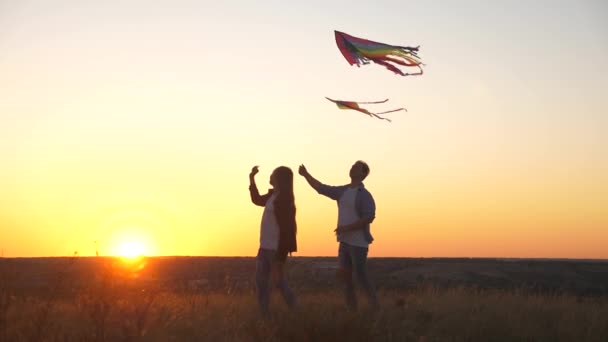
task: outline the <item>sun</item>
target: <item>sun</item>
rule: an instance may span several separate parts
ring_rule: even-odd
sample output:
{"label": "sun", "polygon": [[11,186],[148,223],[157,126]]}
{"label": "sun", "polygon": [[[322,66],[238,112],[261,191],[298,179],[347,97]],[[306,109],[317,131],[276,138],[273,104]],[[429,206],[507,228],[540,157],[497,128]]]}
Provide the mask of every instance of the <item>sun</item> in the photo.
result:
{"label": "sun", "polygon": [[107,245],[109,255],[119,257],[125,260],[132,260],[139,259],[143,257],[150,257],[156,255],[157,252],[155,240],[151,230],[143,228],[139,226],[124,226],[114,230],[108,239]]}
{"label": "sun", "polygon": [[124,241],[119,244],[117,252],[119,256],[130,259],[138,258],[146,254],[146,251],[142,243],[135,241]]}

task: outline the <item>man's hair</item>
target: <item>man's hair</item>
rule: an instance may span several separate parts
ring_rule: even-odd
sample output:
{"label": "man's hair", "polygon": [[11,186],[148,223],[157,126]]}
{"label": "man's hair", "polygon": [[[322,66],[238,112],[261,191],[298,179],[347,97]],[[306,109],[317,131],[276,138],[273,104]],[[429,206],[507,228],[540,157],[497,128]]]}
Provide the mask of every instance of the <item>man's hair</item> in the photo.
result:
{"label": "man's hair", "polygon": [[365,162],[361,160],[358,160],[357,163],[362,165],[364,174],[364,179],[369,175],[370,171],[369,165]]}

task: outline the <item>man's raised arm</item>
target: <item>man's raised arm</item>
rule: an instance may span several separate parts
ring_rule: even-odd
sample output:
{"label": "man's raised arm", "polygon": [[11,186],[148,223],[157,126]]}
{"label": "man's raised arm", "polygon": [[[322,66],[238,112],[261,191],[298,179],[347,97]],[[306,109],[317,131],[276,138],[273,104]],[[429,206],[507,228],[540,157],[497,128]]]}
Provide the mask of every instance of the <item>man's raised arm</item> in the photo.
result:
{"label": "man's raised arm", "polygon": [[343,187],[329,186],[322,183],[316,179],[309,173],[304,165],[300,165],[299,170],[299,174],[303,176],[312,188],[316,190],[320,194],[328,197],[335,200],[339,199],[343,191]]}
{"label": "man's raised arm", "polygon": [[322,183],[317,180],[311,175],[310,174],[304,165],[300,165],[298,170],[300,175],[303,176],[312,188],[318,191],[319,188],[321,187]]}

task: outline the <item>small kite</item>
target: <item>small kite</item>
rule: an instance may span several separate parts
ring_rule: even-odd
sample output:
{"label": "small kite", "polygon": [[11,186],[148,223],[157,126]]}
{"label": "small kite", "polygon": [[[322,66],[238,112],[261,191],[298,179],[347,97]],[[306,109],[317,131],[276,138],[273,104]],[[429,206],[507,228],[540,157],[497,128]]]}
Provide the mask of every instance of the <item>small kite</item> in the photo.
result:
{"label": "small kite", "polygon": [[[409,47],[395,46],[359,38],[335,30],[335,37],[337,45],[343,55],[350,65],[355,65],[359,66],[367,64],[371,61],[381,65],[401,76],[423,75],[422,63],[418,55],[419,46],[415,47]],[[407,67],[417,67],[419,71],[415,73],[405,73],[398,68],[393,64],[396,64]]]}
{"label": "small kite", "polygon": [[407,111],[405,108],[400,108],[388,111],[381,112],[377,113],[372,113],[365,109],[360,107],[359,104],[378,104],[388,102],[388,98],[382,101],[366,102],[358,102],[348,101],[334,100],[327,97],[325,98],[334,103],[341,109],[350,109],[358,111],[363,113],[371,117],[375,117],[382,120],[386,120],[391,123],[391,120],[380,116],[381,115],[398,111],[402,110]]}

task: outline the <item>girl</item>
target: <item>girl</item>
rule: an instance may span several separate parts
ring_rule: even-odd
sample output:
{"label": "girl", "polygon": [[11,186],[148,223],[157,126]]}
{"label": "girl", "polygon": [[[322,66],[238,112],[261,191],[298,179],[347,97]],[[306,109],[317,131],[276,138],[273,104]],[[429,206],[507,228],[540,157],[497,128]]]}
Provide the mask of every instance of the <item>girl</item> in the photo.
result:
{"label": "girl", "polygon": [[294,295],[287,283],[284,270],[287,255],[297,251],[296,233],[297,229],[295,216],[296,211],[293,188],[293,174],[290,168],[283,166],[276,168],[270,176],[270,183],[273,187],[267,194],[260,196],[255,181],[255,176],[258,172],[258,166],[254,166],[249,176],[250,180],[250,195],[253,203],[264,208],[261,224],[260,235],[260,245],[256,260],[256,284],[257,298],[262,314],[268,314],[270,295],[270,283],[271,273],[274,273],[273,283],[280,291],[286,303],[292,309],[296,306],[296,300]]}

